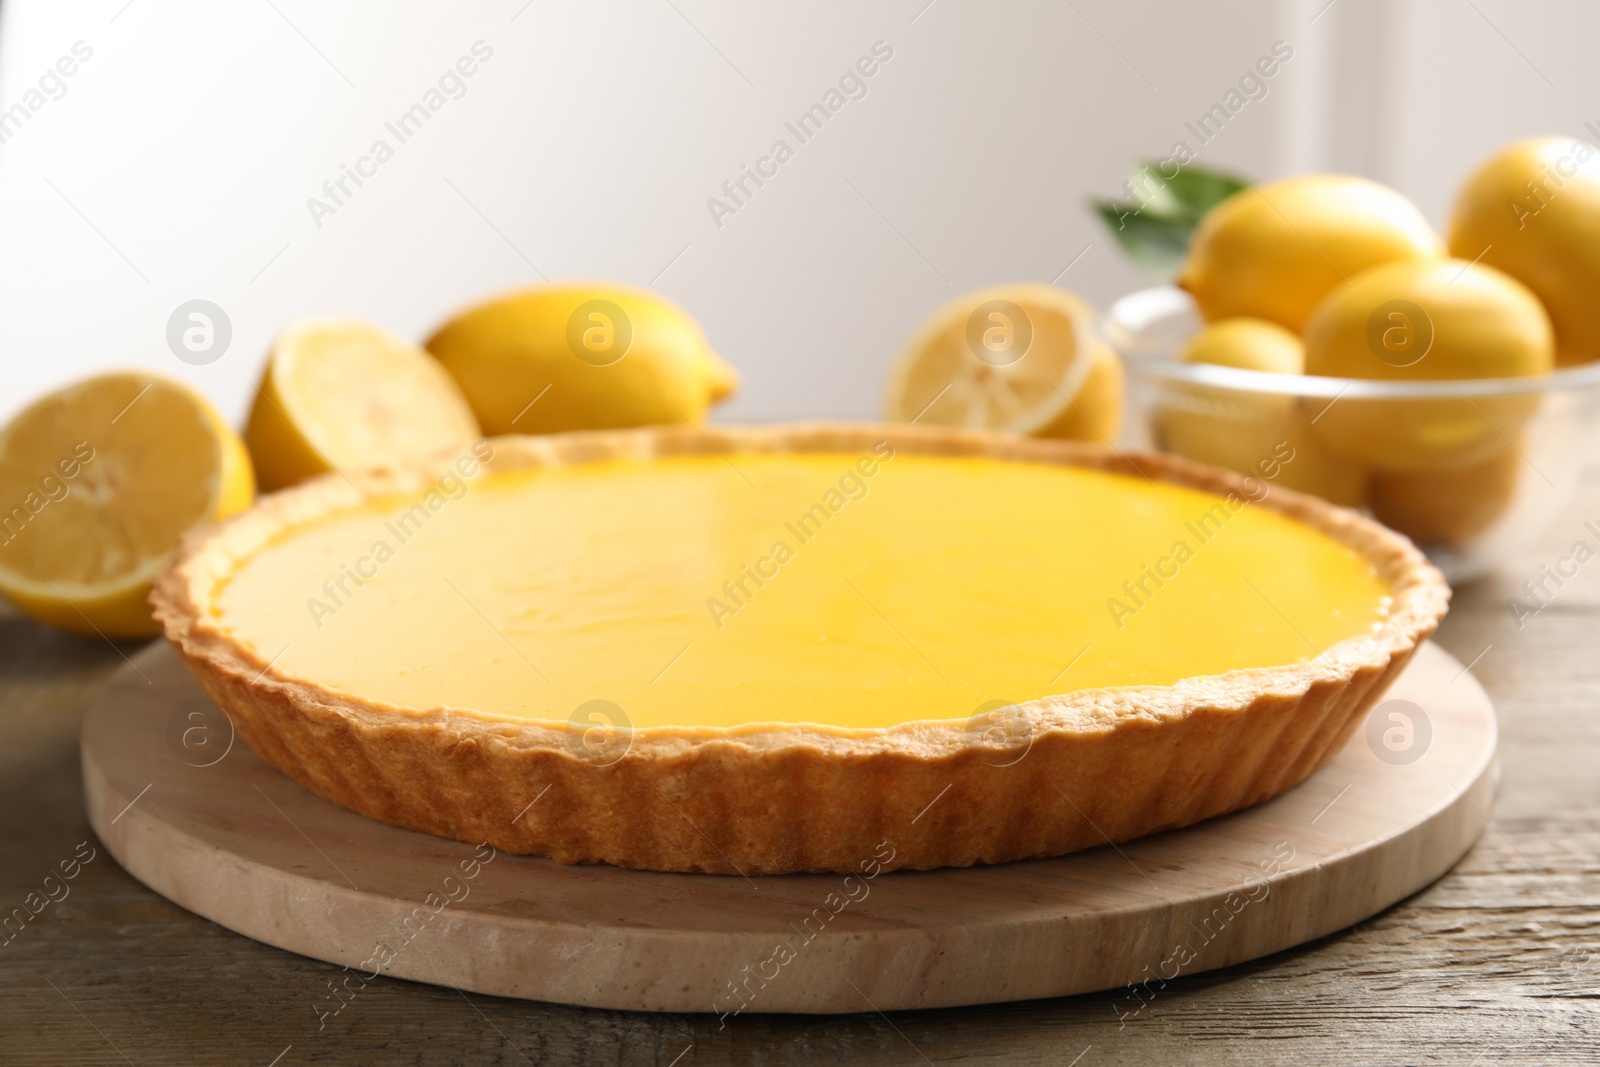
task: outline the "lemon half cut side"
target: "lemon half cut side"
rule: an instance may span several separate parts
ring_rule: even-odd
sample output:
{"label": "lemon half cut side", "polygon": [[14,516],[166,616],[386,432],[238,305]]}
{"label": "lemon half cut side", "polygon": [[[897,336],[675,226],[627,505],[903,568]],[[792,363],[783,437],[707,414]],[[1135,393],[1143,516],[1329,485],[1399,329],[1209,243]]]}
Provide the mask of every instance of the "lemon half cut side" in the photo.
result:
{"label": "lemon half cut side", "polygon": [[424,350],[369,323],[352,318],[320,317],[294,321],[276,338],[246,426],[245,438],[263,490],[275,491],[324,473],[408,465],[479,437],[479,425],[455,381]]}
{"label": "lemon half cut side", "polygon": [[21,412],[0,433],[0,591],[25,615],[69,630],[111,637],[133,637],[156,633],[147,600],[152,577],[165,565],[184,533],[246,508],[254,495],[253,472],[241,440],[203,398],[185,386],[144,372],[120,372],[94,377],[43,397]]}
{"label": "lemon half cut side", "polygon": [[917,331],[889,373],[884,408],[889,420],[1023,433],[1042,433],[1062,420],[1097,364],[1096,342],[1091,335],[1094,309],[1076,295],[1042,283],[993,287],[966,294],[935,312]]}

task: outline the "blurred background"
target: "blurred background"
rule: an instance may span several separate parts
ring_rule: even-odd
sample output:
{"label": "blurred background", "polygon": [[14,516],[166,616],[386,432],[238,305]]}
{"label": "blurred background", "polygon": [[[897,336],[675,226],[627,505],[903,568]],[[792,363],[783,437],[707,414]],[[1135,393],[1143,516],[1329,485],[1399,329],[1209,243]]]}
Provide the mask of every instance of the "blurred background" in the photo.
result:
{"label": "blurred background", "polygon": [[[1398,187],[1439,227],[1460,179],[1501,144],[1527,134],[1600,137],[1600,72],[1589,53],[1600,34],[1600,4],[1495,0],[1237,0],[1224,4],[1104,0],[983,5],[957,0],[755,6],[716,0],[620,0],[602,5],[542,0],[447,5],[319,4],[305,0],[48,2],[8,0],[0,9],[0,286],[6,295],[0,326],[0,419],[46,389],[103,368],[144,366],[191,383],[241,421],[271,336],[291,317],[324,312],[365,316],[419,341],[462,304],[542,278],[605,278],[659,289],[691,310],[745,382],[719,421],[877,415],[885,369],[912,329],[935,307],[981,284],[1052,280],[1102,306],[1142,284],[1085,201],[1119,196],[1133,160],[1165,158],[1181,140],[1200,164],[1263,179],[1316,169],[1359,173]],[[225,354],[204,367],[178,361],[166,343],[168,317],[192,299],[221,306],[233,331]],[[1202,142],[1195,125],[1273,47],[1292,54],[1245,106]],[[805,141],[790,129],[815,104],[838,108]]]}

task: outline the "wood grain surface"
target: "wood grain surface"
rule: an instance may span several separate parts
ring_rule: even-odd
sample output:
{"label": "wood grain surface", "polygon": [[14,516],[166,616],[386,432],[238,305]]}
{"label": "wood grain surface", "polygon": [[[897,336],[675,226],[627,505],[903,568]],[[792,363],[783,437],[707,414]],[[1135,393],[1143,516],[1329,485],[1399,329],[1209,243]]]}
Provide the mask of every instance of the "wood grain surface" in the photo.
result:
{"label": "wood grain surface", "polygon": [[[254,939],[350,968],[318,1006],[318,1024],[337,1017],[380,974],[489,994],[596,1007],[713,1013],[721,1024],[746,1012],[840,1013],[972,1005],[1128,987],[1118,1010],[1123,1021],[1140,1018],[1172,979],[1288,949],[1366,918],[1437,879],[1481,836],[1497,783],[1495,721],[1488,699],[1463,666],[1433,645],[1424,646],[1376,709],[1377,743],[1363,730],[1309,781],[1263,805],[1176,831],[1047,860],[945,870],[880,872],[871,861],[855,874],[740,877],[631,871],[605,865],[569,866],[383,825],[301,790],[242,744],[169,647],[155,644],[117,672],[84,723],[82,749],[88,813],[97,837],[121,866],[172,901]],[[890,830],[877,859],[893,856]]]}
{"label": "wood grain surface", "polygon": [[[18,935],[0,946],[0,1064],[510,1064],[901,1063],[1148,1064],[1594,1064],[1600,1052],[1600,559],[1583,566],[1539,613],[1519,626],[1507,603],[1585,534],[1583,522],[1600,519],[1600,483],[1594,478],[1539,548],[1509,562],[1499,575],[1461,589],[1437,640],[1481,679],[1500,714],[1502,783],[1489,831],[1459,865],[1431,887],[1349,930],[1265,959],[1173,981],[1137,1017],[1119,1021],[1117,991],[983,1007],[817,1017],[745,1014],[720,1029],[715,1016],[631,1013],[501,999],[387,978],[376,979],[319,1030],[316,1005],[340,969],[253,942],[174,906],[127,875],[101,850]],[[82,718],[113,672],[138,650],[50,632],[13,616],[0,615],[0,902],[18,907],[92,835],[85,816],[77,747]]]}

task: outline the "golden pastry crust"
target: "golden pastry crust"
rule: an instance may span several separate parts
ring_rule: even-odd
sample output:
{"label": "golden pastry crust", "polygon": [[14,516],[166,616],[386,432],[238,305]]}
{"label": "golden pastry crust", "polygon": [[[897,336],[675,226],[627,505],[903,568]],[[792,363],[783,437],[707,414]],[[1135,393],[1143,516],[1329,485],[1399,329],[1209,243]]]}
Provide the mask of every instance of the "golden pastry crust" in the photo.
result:
{"label": "golden pastry crust", "polygon": [[[571,863],[604,862],[631,868],[737,874],[860,870],[885,840],[894,848],[888,868],[925,869],[1056,855],[1186,825],[1264,801],[1299,783],[1335,752],[1443,617],[1450,593],[1442,577],[1402,535],[1319,499],[1275,488],[1259,503],[1320,530],[1367,558],[1394,592],[1391,613],[1373,632],[1341,641],[1310,662],[1191,678],[1175,684],[1081,690],[1019,704],[1016,718],[985,735],[963,720],[923,721],[867,730],[792,724],[637,728],[620,759],[587,760],[566,723],[529,722],[450,708],[406,710],[287,677],[216,625],[207,609],[217,581],[286,526],[355,505],[366,496],[424,489],[438,471],[421,467],[356,477],[328,476],[264,499],[251,510],[190,537],[151,593],[156,617],[195,677],[261,757],[316,794],[386,823]],[[899,453],[993,458],[1080,466],[1249,497],[1242,477],[1169,455],[1131,455],[1098,446],[974,431],[856,424],[806,424],[770,427],[677,427],[494,439],[488,473],[629,457],[717,453],[858,451],[886,439]]]}

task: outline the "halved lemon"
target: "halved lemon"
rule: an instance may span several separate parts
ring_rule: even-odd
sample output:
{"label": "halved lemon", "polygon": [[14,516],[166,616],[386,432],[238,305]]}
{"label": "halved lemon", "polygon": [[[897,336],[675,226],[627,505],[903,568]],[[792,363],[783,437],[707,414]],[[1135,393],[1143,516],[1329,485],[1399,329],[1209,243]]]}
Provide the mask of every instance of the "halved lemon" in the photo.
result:
{"label": "halved lemon", "polygon": [[245,438],[263,491],[274,491],[328,472],[405,466],[480,436],[479,425],[454,379],[425,351],[364,320],[321,317],[297,320],[283,330],[274,343],[245,429]]}
{"label": "halved lemon", "polygon": [[238,436],[199,395],[182,385],[144,372],[121,372],[91,378],[40,399],[20,413],[0,433],[0,590],[24,615],[80,633],[125,637],[156,633],[147,600],[152,577],[165,565],[184,533],[248,507],[255,492],[250,461]]}
{"label": "halved lemon", "polygon": [[[1074,294],[1043,284],[1016,284],[971,292],[940,309],[922,325],[890,372],[885,401],[885,416],[894,421],[1095,439],[1114,435],[1115,429],[1095,431],[1094,425],[1120,420],[1121,375],[1116,356],[1092,339],[1093,308]],[[1087,420],[1072,409],[1081,392],[1095,394],[1097,407],[1115,407],[1113,411],[1087,412]],[[1083,390],[1098,363],[1108,386],[1114,376],[1116,389]]]}

